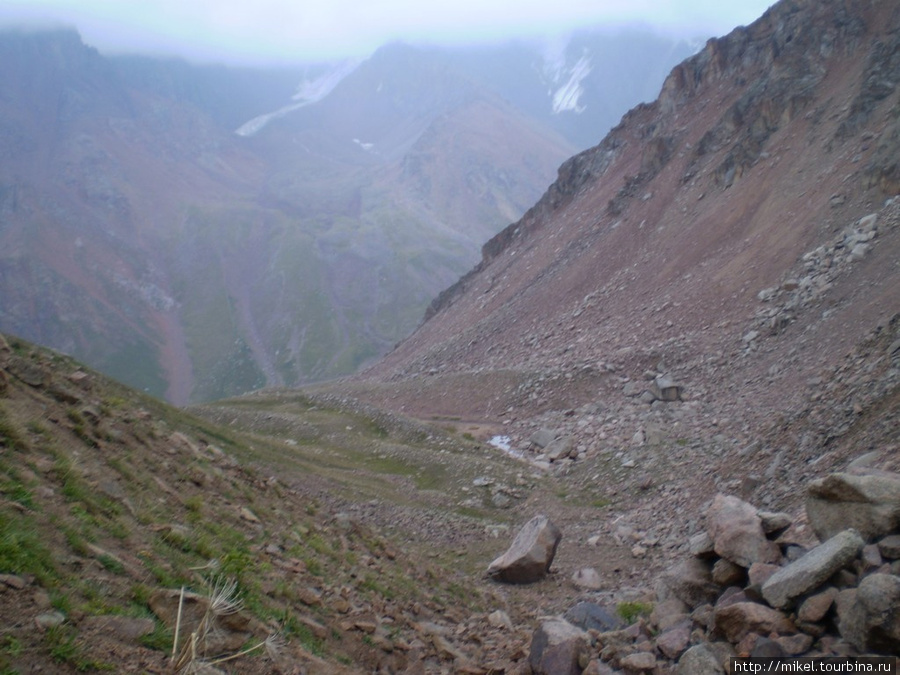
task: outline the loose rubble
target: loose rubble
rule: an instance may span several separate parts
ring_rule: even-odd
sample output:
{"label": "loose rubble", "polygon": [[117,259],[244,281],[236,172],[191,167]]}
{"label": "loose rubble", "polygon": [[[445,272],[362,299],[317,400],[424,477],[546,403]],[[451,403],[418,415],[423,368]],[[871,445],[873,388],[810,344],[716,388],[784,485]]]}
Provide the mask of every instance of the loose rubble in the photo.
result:
{"label": "loose rubble", "polygon": [[[631,673],[644,672],[713,675],[727,672],[730,657],[900,655],[900,529],[888,519],[899,474],[869,469],[856,474],[833,474],[808,486],[807,513],[797,517],[761,510],[736,497],[718,493],[705,513],[706,529],[684,544],[690,555],[661,574],[654,590],[644,595],[654,610],[623,629],[610,609],[582,601],[563,616],[545,620],[533,635],[530,662],[533,673]],[[867,534],[866,539],[849,526],[819,542],[807,536],[809,527],[821,534],[830,531],[810,515],[818,511],[848,512],[847,521]],[[849,502],[866,506],[855,510],[846,506]],[[591,649],[584,649],[587,635]]]}

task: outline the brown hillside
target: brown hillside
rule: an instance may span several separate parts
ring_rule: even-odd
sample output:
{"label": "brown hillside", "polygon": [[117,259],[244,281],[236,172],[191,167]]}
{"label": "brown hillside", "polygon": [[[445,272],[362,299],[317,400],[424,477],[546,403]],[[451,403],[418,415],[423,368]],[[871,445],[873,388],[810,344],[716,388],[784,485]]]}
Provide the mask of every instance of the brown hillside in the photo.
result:
{"label": "brown hillside", "polygon": [[[900,60],[900,9],[893,2],[831,2],[781,2],[752,25],[715,41],[671,72],[657,101],[632,110],[600,144],[563,164],[557,181],[528,213],[485,245],[482,263],[437,299],[417,332],[344,389],[412,415],[460,419],[482,432],[511,434],[514,449],[530,452],[530,436],[541,426],[572,438],[575,459],[551,464],[556,472],[576,471],[581,481],[613,480],[648,513],[669,515],[673,493],[699,501],[757,471],[758,496],[795,502],[794,479],[823,472],[864,451],[878,450],[886,459],[897,456],[897,313],[900,309],[898,203],[889,199],[900,190],[896,161],[900,131],[896,74]],[[642,402],[639,397],[662,374],[683,386],[681,403]],[[659,485],[675,481],[652,500],[627,488],[638,484],[641,469]],[[638,468],[589,477],[598,461]],[[663,471],[660,456],[675,464]]]}

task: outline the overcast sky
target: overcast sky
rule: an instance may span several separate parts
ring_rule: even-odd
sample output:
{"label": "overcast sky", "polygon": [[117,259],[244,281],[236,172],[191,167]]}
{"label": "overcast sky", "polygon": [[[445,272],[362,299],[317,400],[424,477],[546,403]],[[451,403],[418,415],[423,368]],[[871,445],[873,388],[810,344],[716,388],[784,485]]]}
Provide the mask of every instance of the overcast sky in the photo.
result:
{"label": "overcast sky", "polygon": [[685,37],[709,37],[723,35],[735,27],[753,22],[772,4],[772,0],[0,0],[0,22],[54,23],[77,27],[85,42],[105,53],[129,52],[178,55],[196,61],[221,61],[231,63],[299,62],[368,55],[379,46],[392,40],[448,44],[490,42],[512,37],[529,37],[562,33],[579,26],[638,24]]}

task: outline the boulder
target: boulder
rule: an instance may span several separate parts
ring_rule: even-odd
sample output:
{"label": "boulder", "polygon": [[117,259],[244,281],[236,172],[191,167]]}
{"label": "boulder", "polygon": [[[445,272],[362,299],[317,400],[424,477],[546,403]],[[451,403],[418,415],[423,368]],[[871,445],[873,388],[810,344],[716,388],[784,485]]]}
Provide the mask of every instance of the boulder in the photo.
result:
{"label": "boulder", "polygon": [[846,529],[856,529],[867,542],[871,542],[883,536],[896,532],[900,529],[900,474],[883,472],[859,475],[848,473],[837,473],[812,482],[809,486],[806,504],[807,515],[811,526],[821,540],[825,540]]}
{"label": "boulder", "polygon": [[561,438],[555,439],[544,448],[544,453],[550,461],[555,461],[568,458],[571,454],[573,449],[573,443],[571,437],[566,436]]}
{"label": "boulder", "polygon": [[657,661],[655,655],[649,652],[638,652],[627,655],[620,659],[620,666],[627,671],[650,671],[656,669]]}
{"label": "boulder", "polygon": [[557,435],[555,431],[546,428],[542,428],[535,432],[530,439],[532,445],[540,449],[544,449],[554,441]]}
{"label": "boulder", "polygon": [[853,560],[862,548],[863,541],[859,534],[853,530],[847,530],[836,535],[819,546],[809,551],[802,557],[777,571],[765,581],[762,587],[763,598],[772,606],[778,608],[788,607],[794,599],[816,589],[831,576]]}
{"label": "boulder", "polygon": [[823,619],[831,608],[838,593],[834,587],[830,587],[825,590],[809,597],[801,604],[797,612],[797,619],[803,622],[817,622]]}
{"label": "boulder", "polygon": [[655,389],[654,393],[658,399],[667,402],[671,402],[680,401],[682,396],[682,386],[669,376],[661,375],[654,380]]}
{"label": "boulder", "polygon": [[794,624],[781,612],[761,604],[750,602],[739,602],[721,607],[717,607],[714,613],[714,629],[723,635],[732,643],[739,643],[748,633],[769,634],[773,633],[782,634],[792,634],[796,632]]}
{"label": "boulder", "polygon": [[676,660],[686,650],[690,643],[691,629],[693,627],[689,618],[672,626],[658,635],[656,639],[656,647],[667,659]]}
{"label": "boulder", "polygon": [[563,534],[545,515],[539,515],[527,523],[517,534],[508,550],[489,565],[487,574],[496,580],[511,583],[531,583],[544,577],[548,572]]}
{"label": "boulder", "polygon": [[900,559],[900,534],[894,534],[881,539],[878,543],[879,551],[884,558],[888,560],[895,560]]}
{"label": "boulder", "polygon": [[565,613],[564,618],[570,623],[584,630],[596,630],[600,632],[616,631],[622,628],[623,624],[619,617],[599,604],[588,602],[579,602]]}
{"label": "boulder", "polygon": [[691,536],[689,540],[689,550],[692,555],[699,558],[708,558],[715,557],[714,544],[708,533],[704,531]]}
{"label": "boulder", "polygon": [[677,669],[677,675],[723,675],[724,671],[716,655],[708,645],[700,643],[687,650],[681,657],[678,662]]}
{"label": "boulder", "polygon": [[763,529],[761,520],[753,506],[735,497],[721,494],[717,494],[707,514],[708,532],[714,543],[714,549],[717,554],[746,569],[755,562],[776,563],[781,560],[780,548],[773,542],[768,540]]}
{"label": "boulder", "polygon": [[543,622],[533,635],[529,657],[529,664],[534,675],[581,675],[590,658],[589,640],[587,633],[560,618],[555,618]]}
{"label": "boulder", "polygon": [[862,580],[858,588],[841,592],[838,597],[838,606],[839,628],[841,636],[862,652],[876,652],[896,655],[900,655],[900,577],[887,574],[872,574]]}

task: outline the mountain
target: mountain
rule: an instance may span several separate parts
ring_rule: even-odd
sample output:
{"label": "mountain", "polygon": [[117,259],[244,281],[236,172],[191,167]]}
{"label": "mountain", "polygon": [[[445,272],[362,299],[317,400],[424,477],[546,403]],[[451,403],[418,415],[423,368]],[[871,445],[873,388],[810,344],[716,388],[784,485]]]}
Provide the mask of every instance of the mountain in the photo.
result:
{"label": "mountain", "polygon": [[[57,352],[0,336],[0,670],[279,673],[485,673],[728,672],[736,656],[897,657],[900,592],[900,199],[898,93],[900,10],[892,1],[782,0],[755,23],[714,41],[672,70],[657,101],[636,107],[596,146],[565,161],[551,187],[519,220],[487,241],[478,264],[433,301],[419,330],[358,376],[296,389],[274,388],[180,410],[127,388]],[[420,99],[396,92],[373,120],[327,116],[337,130],[367,129],[353,144],[370,161],[375,150],[405,148],[450,155],[457,122],[410,140]],[[276,143],[337,143],[340,137],[305,135],[292,113],[312,114],[302,106],[263,125]],[[256,164],[270,199],[288,199],[289,161],[281,172]],[[235,266],[256,254],[238,240],[209,238],[211,250]],[[526,585],[498,571],[519,549],[538,578]],[[409,192],[441,186],[442,172],[432,168],[429,181],[400,180]],[[4,208],[39,205],[10,194]],[[480,114],[493,98],[463,99]],[[109,96],[96,103],[111,112],[123,101]],[[246,155],[268,136],[251,133]],[[392,114],[405,121],[397,128],[380,122]],[[349,82],[365,91],[378,77]],[[437,100],[457,93],[427,90]]]}
{"label": "mountain", "polygon": [[[269,384],[291,384],[349,372],[408,333],[431,296],[469,266],[480,242],[522,212],[548,182],[554,166],[571,152],[570,146],[478,87],[457,88],[454,80],[420,82],[431,74],[425,62],[404,75],[379,56],[305,115],[277,120],[250,138],[233,133],[239,126],[288,100],[287,81],[301,82],[302,72],[250,75],[213,69],[196,71],[179,63],[107,59],[82,44],[75,33],[9,34],[4,39],[3,244],[3,328],[81,357],[128,383],[179,402],[217,397]],[[458,190],[464,221],[434,207],[426,200],[430,191]],[[394,185],[393,175],[419,180],[419,164],[433,161],[442,166],[431,187]],[[379,98],[370,83],[384,77],[395,94]],[[490,142],[471,147],[454,147],[452,136]],[[425,93],[419,102],[402,98],[405,86]],[[359,144],[379,142],[373,151]]]}
{"label": "mountain", "polygon": [[654,100],[672,67],[698,50],[703,45],[683,40],[667,39],[652,32],[635,29],[613,30],[597,28],[583,28],[566,35],[532,42],[525,41],[500,47],[470,48],[449,53],[454,65],[486,85],[561,134],[581,150],[595,145],[606,132],[617,124],[624,112],[638,103]]}
{"label": "mountain", "polygon": [[[82,43],[76,32],[4,32],[0,37],[2,88],[0,94],[2,229],[0,328],[76,356],[131,385],[178,403],[218,398],[265,386],[295,385],[346,374],[383,353],[413,329],[430,300],[476,261],[480,244],[525,212],[551,181],[555,168],[576,148],[555,130],[548,94],[538,91],[546,111],[537,116],[524,106],[536,79],[520,87],[501,77],[476,77],[476,57],[394,43],[360,63],[326,64],[264,71],[192,65],[175,60],[104,56]],[[514,48],[499,49],[480,56],[514,62]],[[528,72],[538,55],[532,49],[517,68]],[[604,123],[586,113],[578,117],[587,126]]]}
{"label": "mountain", "polygon": [[[673,493],[695,505],[752,477],[753,493],[764,500],[795,504],[798,477],[820,474],[868,451],[896,452],[898,423],[897,314],[900,305],[898,217],[900,185],[897,69],[900,52],[900,10],[891,2],[780,2],[752,25],[715,40],[671,71],[657,100],[632,109],[601,143],[562,164],[556,181],[526,215],[487,242],[478,265],[435,299],[417,331],[343,389],[348,394],[424,419],[459,419],[486,440],[495,434],[507,436],[512,449],[586,487],[600,479],[620,483],[625,494],[641,483],[672,486],[644,496],[639,519],[664,518]],[[574,461],[546,455],[532,438],[540,430],[565,441]],[[669,460],[684,468],[661,469]]]}

